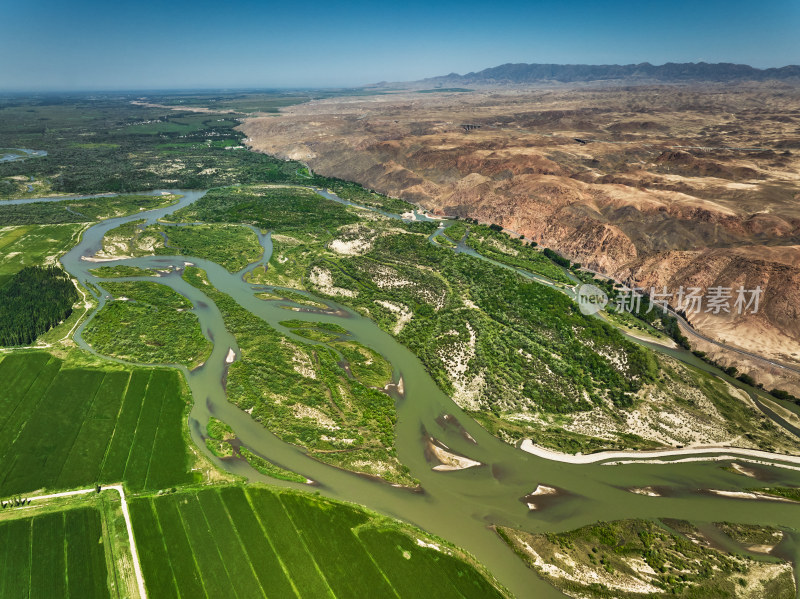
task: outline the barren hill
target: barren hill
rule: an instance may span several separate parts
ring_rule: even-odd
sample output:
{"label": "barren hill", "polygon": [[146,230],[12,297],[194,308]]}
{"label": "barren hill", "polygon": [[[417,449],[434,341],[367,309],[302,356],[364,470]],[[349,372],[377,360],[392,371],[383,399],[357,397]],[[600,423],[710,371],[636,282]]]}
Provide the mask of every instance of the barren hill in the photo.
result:
{"label": "barren hill", "polygon": [[[436,212],[501,224],[596,270],[645,287],[760,287],[764,290],[758,314],[696,314],[688,319],[706,335],[789,364],[800,363],[800,87],[773,81],[767,83],[639,86],[621,88],[489,89],[467,93],[403,93],[322,100],[285,109],[281,115],[250,118],[242,126],[253,149],[306,162],[318,173],[354,180],[381,192],[414,201]],[[786,380],[785,372],[739,361],[739,365],[769,385],[800,389]]]}

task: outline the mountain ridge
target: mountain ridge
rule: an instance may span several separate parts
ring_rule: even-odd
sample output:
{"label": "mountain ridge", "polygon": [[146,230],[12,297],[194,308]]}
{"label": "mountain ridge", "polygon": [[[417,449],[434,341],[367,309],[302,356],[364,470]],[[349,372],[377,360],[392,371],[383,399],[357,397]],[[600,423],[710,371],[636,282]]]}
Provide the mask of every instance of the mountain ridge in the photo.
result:
{"label": "mountain ridge", "polygon": [[520,84],[553,81],[564,83],[619,80],[675,82],[694,81],[718,82],[780,80],[800,78],[800,65],[791,65],[762,69],[743,64],[729,63],[676,63],[670,62],[660,65],[644,63],[622,65],[612,64],[599,65],[579,64],[510,63],[460,75],[455,73],[420,80],[419,83],[432,84]]}

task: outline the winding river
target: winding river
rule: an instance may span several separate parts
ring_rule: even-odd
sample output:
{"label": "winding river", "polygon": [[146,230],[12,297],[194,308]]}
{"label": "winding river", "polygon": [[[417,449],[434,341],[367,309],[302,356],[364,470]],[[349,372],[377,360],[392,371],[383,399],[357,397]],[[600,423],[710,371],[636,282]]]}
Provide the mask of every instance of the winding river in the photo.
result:
{"label": "winding river", "polygon": [[[159,269],[176,268],[160,278],[140,277],[114,280],[154,280],[172,288],[191,300],[205,336],[214,343],[213,353],[203,365],[192,371],[183,368],[195,400],[189,423],[195,443],[207,453],[200,434],[211,414],[229,423],[242,443],[278,464],[314,479],[321,494],[356,503],[412,523],[470,551],[517,597],[559,597],[563,596],[524,565],[490,528],[495,523],[533,532],[566,531],[602,520],[669,517],[700,522],[727,521],[789,527],[800,531],[800,505],[781,502],[765,502],[716,496],[702,491],[709,488],[735,491],[758,485],[758,481],[723,470],[719,461],[689,461],[658,464],[633,463],[611,466],[601,463],[573,464],[529,454],[494,438],[464,413],[438,388],[417,358],[374,322],[337,303],[316,298],[333,310],[292,312],[293,318],[341,324],[357,340],[383,354],[393,365],[396,379],[403,377],[406,393],[398,399],[397,456],[421,482],[421,493],[399,488],[326,465],[307,456],[301,448],[282,442],[225,399],[224,382],[228,350],[238,351],[235,339],[228,332],[214,303],[202,292],[181,279],[181,269],[187,261],[206,270],[210,283],[283,333],[294,336],[277,322],[287,319],[286,302],[259,300],[254,294],[267,288],[244,283],[242,272],[230,273],[215,263],[193,257],[150,256],[102,263],[111,266],[119,264]],[[149,224],[201,198],[204,192],[171,190],[184,196],[172,206],[103,221],[88,228],[77,246],[62,257],[63,266],[82,283],[91,283],[102,290],[103,281],[88,272],[99,264],[81,259],[95,255],[106,232],[126,222],[146,218]],[[482,466],[451,472],[433,471],[424,453],[424,430],[454,450],[481,462]],[[782,467],[748,464],[770,485],[800,486],[800,471]],[[273,484],[301,487],[262,476],[241,460],[220,460],[208,454],[210,459],[229,471]],[[521,499],[541,484],[556,487],[562,493],[531,510]],[[800,561],[800,535],[788,530],[776,553],[796,563]],[[670,354],[721,375],[686,352],[670,350]],[[662,490],[660,498],[635,494],[627,489],[648,486]],[[271,251],[270,235],[258,235],[266,253],[259,262],[265,263]],[[89,350],[81,336],[86,320],[75,332],[76,343]],[[666,351],[662,346],[647,344],[657,351]],[[97,298],[102,308],[106,294]]]}

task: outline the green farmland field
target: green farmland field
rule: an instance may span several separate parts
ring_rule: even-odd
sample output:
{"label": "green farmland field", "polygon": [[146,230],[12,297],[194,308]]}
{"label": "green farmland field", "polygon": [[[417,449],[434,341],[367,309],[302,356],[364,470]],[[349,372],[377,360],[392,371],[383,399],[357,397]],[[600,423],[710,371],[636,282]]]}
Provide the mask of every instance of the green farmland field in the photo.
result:
{"label": "green farmland field", "polygon": [[41,225],[29,225],[0,227],[0,286],[15,273],[27,266],[42,265],[51,261],[71,247],[77,240],[78,234],[84,226],[80,224]]}
{"label": "green farmland field", "polygon": [[29,492],[39,489],[67,489],[101,482],[110,483],[124,481],[130,490],[157,489],[192,481],[187,462],[187,452],[182,434],[182,422],[187,400],[182,387],[179,372],[168,370],[81,368],[66,365],[62,360],[43,352],[10,354],[0,361],[0,380],[4,381],[4,390],[0,397],[0,496]]}
{"label": "green farmland field", "polygon": [[434,589],[437,597],[487,598],[504,596],[475,568],[453,549],[437,544],[439,550],[419,544],[413,529],[356,508],[303,494],[256,487],[218,487],[214,489],[135,499],[130,504],[149,597],[156,599],[164,597],[296,597],[421,597]]}
{"label": "green farmland field", "polygon": [[0,521],[0,598],[19,598],[46,599],[60,597],[71,597],[88,599],[109,597],[108,580],[100,514],[95,508],[80,508],[48,513],[27,518]]}

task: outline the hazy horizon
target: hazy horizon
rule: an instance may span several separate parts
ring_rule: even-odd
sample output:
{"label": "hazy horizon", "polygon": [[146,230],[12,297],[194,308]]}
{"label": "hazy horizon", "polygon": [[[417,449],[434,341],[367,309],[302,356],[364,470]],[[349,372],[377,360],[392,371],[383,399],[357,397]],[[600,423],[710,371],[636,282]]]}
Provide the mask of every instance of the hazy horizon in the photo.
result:
{"label": "hazy horizon", "polygon": [[463,74],[507,63],[624,64],[681,62],[736,63],[766,69],[800,63],[800,3],[784,0],[756,4],[739,0],[698,3],[679,1],[664,9],[621,0],[601,5],[579,0],[562,4],[509,2],[498,5],[444,1],[432,7],[414,0],[399,6],[309,2],[300,6],[271,5],[249,0],[221,5],[206,0],[160,4],[151,1],[111,5],[93,0],[69,5],[48,0],[34,0],[5,7],[7,27],[0,41],[0,50],[6,58],[0,65],[0,90],[7,92],[134,91],[248,89],[313,89],[357,87],[381,81],[411,81],[455,72]]}

